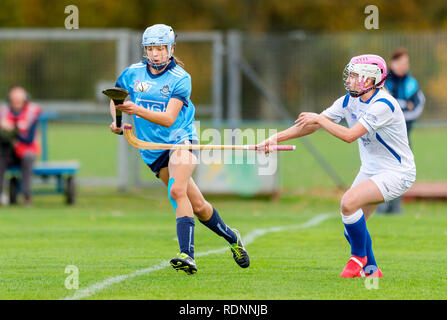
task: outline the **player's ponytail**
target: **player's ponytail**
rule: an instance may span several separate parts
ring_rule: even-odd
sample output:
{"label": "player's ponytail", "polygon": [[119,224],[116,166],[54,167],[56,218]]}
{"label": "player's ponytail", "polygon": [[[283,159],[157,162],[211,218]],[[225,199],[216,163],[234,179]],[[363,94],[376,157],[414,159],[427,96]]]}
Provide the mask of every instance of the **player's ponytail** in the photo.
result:
{"label": "player's ponytail", "polygon": [[183,68],[185,66],[184,62],[177,57],[175,56],[173,56],[174,59],[176,64]]}

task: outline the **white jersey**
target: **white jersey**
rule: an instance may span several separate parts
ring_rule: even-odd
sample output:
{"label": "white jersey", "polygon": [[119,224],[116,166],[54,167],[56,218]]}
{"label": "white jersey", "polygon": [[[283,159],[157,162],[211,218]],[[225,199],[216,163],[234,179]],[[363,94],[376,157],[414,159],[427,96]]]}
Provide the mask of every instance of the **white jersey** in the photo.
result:
{"label": "white jersey", "polygon": [[369,174],[378,174],[387,171],[399,172],[415,176],[416,170],[413,154],[409,146],[405,121],[403,113],[397,101],[387,92],[379,89],[375,91],[373,95],[368,101],[364,102],[359,98],[353,98],[348,94],[336,100],[331,107],[327,108],[322,114],[332,119],[338,124],[344,117],[351,128],[359,121],[368,131],[367,133],[358,139],[360,157],[362,165],[360,171]]}

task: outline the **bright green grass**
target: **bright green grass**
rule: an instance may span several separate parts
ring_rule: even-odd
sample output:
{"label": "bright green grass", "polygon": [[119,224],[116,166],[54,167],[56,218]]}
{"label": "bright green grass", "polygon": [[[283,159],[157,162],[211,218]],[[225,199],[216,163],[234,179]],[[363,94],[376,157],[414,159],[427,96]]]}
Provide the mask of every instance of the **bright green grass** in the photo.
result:
{"label": "bright green grass", "polygon": [[112,177],[117,175],[117,153],[118,147],[116,135],[111,134],[107,124],[102,125],[94,124],[68,123],[57,123],[51,122],[48,131],[48,138],[49,160],[53,161],[66,160],[78,160],[81,165],[79,177]]}
{"label": "bright green grass", "polygon": [[[348,246],[343,236],[343,228],[339,215],[339,200],[342,194],[333,192],[333,183],[298,141],[294,141],[298,147],[295,152],[282,153],[280,165],[283,193],[279,201],[271,202],[265,199],[210,198],[229,225],[239,228],[243,236],[256,229],[302,224],[321,213],[331,213],[331,218],[314,227],[266,234],[247,246],[253,262],[248,270],[240,269],[234,262],[229,251],[197,258],[199,273],[191,277],[167,268],[120,282],[92,295],[90,299],[447,299],[447,279],[442,276],[447,260],[445,245],[447,238],[447,205],[442,203],[411,203],[404,206],[405,214],[400,216],[375,216],[367,223],[373,238],[376,257],[385,275],[379,282],[379,290],[367,290],[362,279],[340,279],[339,275],[349,256]],[[80,270],[80,290],[114,276],[128,274],[170,260],[178,250],[173,212],[164,190],[133,190],[126,194],[119,194],[113,189],[96,189],[83,187],[75,207],[64,207],[61,196],[34,197],[34,208],[0,207],[0,284],[0,299],[56,299],[72,296],[75,292],[64,287],[66,265],[76,265]],[[109,133],[107,125],[88,125],[52,123],[49,130],[50,160],[78,159],[81,163],[80,177],[110,177],[116,174],[117,137]],[[447,172],[444,168],[447,151],[442,147],[446,129],[415,129],[413,137],[419,180],[447,180]],[[309,138],[331,162],[348,185],[355,176],[359,167],[357,144],[349,145],[335,139],[322,131]],[[197,253],[226,246],[225,242],[197,222],[195,242]],[[184,294],[185,286],[189,288],[187,298]],[[146,178],[153,179],[148,171]]]}
{"label": "bright green grass", "polygon": [[[339,195],[328,196],[307,194],[299,196],[284,195],[277,203],[262,199],[210,198],[228,224],[238,228],[243,235],[256,229],[301,224],[321,213],[331,213],[331,218],[314,227],[266,234],[247,246],[251,257],[251,266],[247,269],[240,269],[233,260],[230,251],[196,258],[199,272],[193,276],[175,272],[170,267],[120,282],[92,295],[90,299],[447,299],[447,281],[443,274],[447,259],[445,244],[447,240],[447,205],[439,203],[413,203],[404,206],[405,214],[398,216],[373,216],[368,225],[373,238],[376,257],[385,276],[379,283],[379,290],[366,290],[363,279],[340,279],[339,275],[349,256],[348,246],[343,235],[343,228],[338,211]],[[76,207],[64,207],[59,196],[37,197],[33,208],[0,208],[0,239],[2,246],[0,253],[0,299],[57,299],[73,295],[75,291],[64,288],[66,265],[75,265],[80,269],[79,281],[80,289],[114,276],[127,274],[170,260],[178,250],[174,214],[164,191],[134,191],[128,194],[118,194],[112,190],[83,189]],[[196,221],[196,252],[224,247],[226,243]],[[185,297],[185,286],[189,291]]]}

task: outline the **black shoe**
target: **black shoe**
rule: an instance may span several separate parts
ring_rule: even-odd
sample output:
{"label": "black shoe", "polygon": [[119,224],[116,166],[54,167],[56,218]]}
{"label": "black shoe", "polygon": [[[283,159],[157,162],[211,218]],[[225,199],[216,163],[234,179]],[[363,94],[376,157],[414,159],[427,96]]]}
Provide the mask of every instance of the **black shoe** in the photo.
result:
{"label": "black shoe", "polygon": [[250,263],[250,261],[248,253],[244,247],[241,238],[239,231],[235,229],[231,229],[236,233],[237,237],[237,243],[230,244],[230,248],[233,254],[233,257],[236,262],[241,268],[245,268],[249,267]]}
{"label": "black shoe", "polygon": [[185,271],[188,275],[195,274],[197,271],[197,267],[195,261],[189,256],[185,253],[179,253],[176,257],[170,260],[170,263],[173,268],[177,271],[181,270]]}

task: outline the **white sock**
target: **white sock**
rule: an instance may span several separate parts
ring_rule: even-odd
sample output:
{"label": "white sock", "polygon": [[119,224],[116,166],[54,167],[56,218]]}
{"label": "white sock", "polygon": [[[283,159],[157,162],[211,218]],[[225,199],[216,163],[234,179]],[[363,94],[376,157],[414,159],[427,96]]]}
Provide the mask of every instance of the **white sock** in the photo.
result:
{"label": "white sock", "polygon": [[362,218],[363,214],[363,213],[362,209],[360,209],[351,215],[343,215],[345,214],[341,213],[342,220],[344,224],[353,224],[360,220]]}

